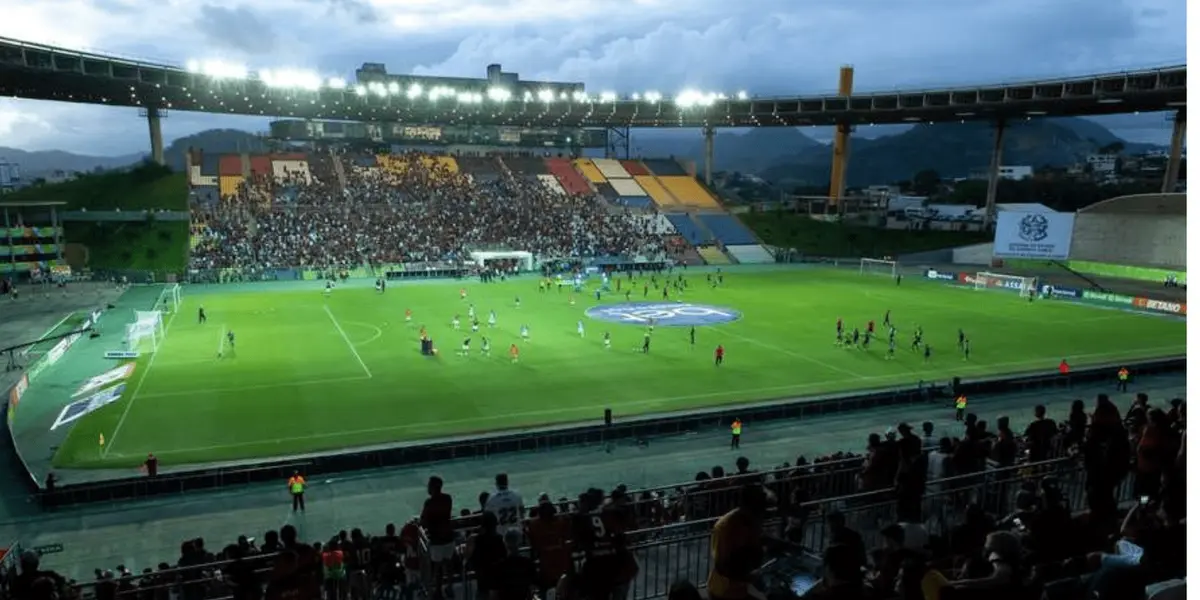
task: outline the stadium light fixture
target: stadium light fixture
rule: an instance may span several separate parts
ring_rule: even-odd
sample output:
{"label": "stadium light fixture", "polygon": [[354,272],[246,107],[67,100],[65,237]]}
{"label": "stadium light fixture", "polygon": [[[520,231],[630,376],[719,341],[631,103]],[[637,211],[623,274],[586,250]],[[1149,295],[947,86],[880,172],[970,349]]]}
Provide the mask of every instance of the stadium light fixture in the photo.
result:
{"label": "stadium light fixture", "polygon": [[494,87],[487,90],[487,98],[492,101],[501,103],[506,102],[510,99],[512,95],[510,91],[503,88]]}
{"label": "stadium light fixture", "polygon": [[414,84],[410,85],[406,92],[406,95],[409,100],[415,100],[421,97],[423,91],[422,87],[418,84]]}
{"label": "stadium light fixture", "polygon": [[248,75],[248,71],[245,66],[213,60],[198,61],[196,60],[190,60],[186,63],[189,71],[217,79],[245,79]]}
{"label": "stadium light fixture", "polygon": [[616,102],[618,98],[615,92],[606,91],[600,94],[599,98],[601,102],[608,103]]}
{"label": "stadium light fixture", "polygon": [[717,99],[716,94],[700,92],[695,90],[685,90],[678,95],[674,101],[676,105],[682,108],[707,107],[712,105]]}
{"label": "stadium light fixture", "polygon": [[538,99],[546,103],[552,103],[555,99],[555,95],[553,91],[547,89],[543,89],[538,92]]}
{"label": "stadium light fixture", "polygon": [[347,83],[344,79],[335,77],[335,78],[329,78],[326,84],[329,88],[336,90],[342,90],[347,87]]}
{"label": "stadium light fixture", "polygon": [[356,85],[354,89],[355,94],[360,97],[366,95],[368,91],[365,86],[361,85]]}
{"label": "stadium light fixture", "polygon": [[259,79],[269,87],[278,88],[284,88],[301,89],[309,91],[316,91],[320,89],[322,84],[321,77],[314,72],[288,69],[265,70],[258,73]]}
{"label": "stadium light fixture", "polygon": [[739,91],[737,94],[737,99],[743,101],[748,99],[749,97],[747,92],[743,91]]}
{"label": "stadium light fixture", "polygon": [[641,99],[641,94],[637,93],[633,93],[635,94],[632,94],[631,99],[634,101],[640,101]]}
{"label": "stadium light fixture", "polygon": [[394,95],[400,94],[401,89],[399,84],[396,82],[390,82],[387,86],[388,93]]}
{"label": "stadium light fixture", "polygon": [[649,91],[644,94],[645,101],[652,103],[656,103],[661,102],[662,96],[659,92],[655,91]]}
{"label": "stadium light fixture", "polygon": [[533,93],[532,92],[527,90],[523,94],[523,99],[525,102],[529,102],[533,101],[535,97]]}
{"label": "stadium light fixture", "polygon": [[588,101],[588,97],[587,94],[581,91],[578,91],[573,94],[572,98],[577,102],[584,103]]}

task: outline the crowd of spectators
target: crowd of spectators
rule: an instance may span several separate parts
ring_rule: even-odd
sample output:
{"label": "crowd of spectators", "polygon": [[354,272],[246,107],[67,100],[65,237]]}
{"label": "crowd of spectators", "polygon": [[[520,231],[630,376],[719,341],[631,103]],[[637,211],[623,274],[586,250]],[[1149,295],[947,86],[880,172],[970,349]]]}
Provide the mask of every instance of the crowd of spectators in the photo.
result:
{"label": "crowd of spectators", "polygon": [[263,181],[244,182],[238,193],[210,206],[194,206],[195,232],[203,238],[190,254],[192,269],[301,267],[325,269],[347,269],[367,264],[424,263],[462,263],[472,248],[499,248],[532,252],[537,258],[608,257],[663,259],[668,240],[649,229],[646,220],[633,218],[623,209],[606,205],[594,197],[557,194],[534,176],[514,173],[480,182],[420,153],[392,155],[384,165],[363,167],[349,155],[333,158],[341,161],[340,177],[334,172],[290,173],[269,185]]}
{"label": "crowd of spectators", "polygon": [[[1078,399],[1064,423],[1055,423],[1039,405],[1019,436],[1002,416],[992,432],[983,421],[968,414],[959,434],[936,435],[930,422],[917,431],[904,423],[868,438],[865,453],[836,453],[757,473],[743,456],[728,473],[721,465],[697,474],[690,485],[642,491],[589,489],[575,498],[541,496],[528,507],[504,474],[473,503],[450,498],[440,477],[431,477],[422,514],[372,537],[355,528],[318,543],[303,543],[292,525],[265,534],[260,545],[247,536],[213,553],[201,538],[183,542],[178,560],[136,576],[122,565],[114,572],[97,570],[91,589],[100,600],[119,598],[202,600],[215,597],[362,600],[387,591],[409,599],[419,591],[434,599],[472,592],[480,598],[526,599],[555,592],[558,599],[622,598],[640,569],[631,547],[639,543],[712,531],[707,594],[712,599],[776,596],[760,568],[771,554],[824,547],[822,577],[802,597],[839,600],[882,599],[1129,599],[1146,597],[1147,586],[1181,577],[1185,570],[1185,405],[1177,400],[1158,408],[1140,393],[1125,416],[1103,393],[1089,414]],[[27,553],[3,588],[13,600],[67,598],[77,593],[63,577],[39,569],[37,554]],[[1132,506],[1120,513],[1118,487],[1132,485]],[[471,589],[462,587],[462,573],[473,572]],[[691,593],[692,585],[672,587],[672,595]]]}

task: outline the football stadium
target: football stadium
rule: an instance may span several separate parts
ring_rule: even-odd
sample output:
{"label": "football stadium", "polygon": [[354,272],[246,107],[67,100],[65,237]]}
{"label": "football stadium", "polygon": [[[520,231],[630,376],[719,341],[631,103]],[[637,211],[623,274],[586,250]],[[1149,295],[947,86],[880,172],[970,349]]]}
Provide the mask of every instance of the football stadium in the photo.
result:
{"label": "football stadium", "polygon": [[[1136,572],[1100,598],[1148,598],[1147,587],[1183,576],[1166,542],[1127,538],[1114,552],[1094,543],[1132,509],[1174,536],[1181,511],[1186,353],[1186,195],[1179,192],[1182,109],[1161,193],[1118,196],[1072,212],[996,201],[999,157],[994,158],[978,230],[925,216],[930,232],[846,190],[844,146],[855,123],[961,120],[969,103],[1003,135],[1007,122],[1035,115],[1080,115],[1176,109],[1186,93],[1186,67],[998,87],[875,95],[855,93],[844,69],[840,96],[761,99],[746,94],[688,93],[675,98],[594,94],[582,83],[527,82],[495,65],[479,80],[392,75],[366,64],[353,82],[230,72],[208,63],[181,67],[140,64],[135,86],[156,85],[175,111],[210,111],[194,98],[221,95],[223,110],[257,115],[251,96],[276,107],[267,150],[231,152],[186,148],[181,171],[168,168],[159,123],[167,107],[130,99],[151,122],[148,164],[0,195],[7,241],[2,261],[7,455],[3,565],[12,599],[35,598],[38,585],[75,597],[283,597],[334,600],[390,595],[591,598],[674,598],[683,580],[723,598],[746,579],[767,597],[794,597],[816,588],[895,580],[897,593],[837,597],[910,598],[892,564],[942,578],[942,598],[964,597],[947,566],[981,552],[1044,565],[1099,551]],[[732,203],[713,182],[713,129],[761,123],[837,126],[830,192],[818,202],[753,206]],[[21,97],[122,104],[120,59],[0,39],[13,59],[0,67]],[[629,145],[631,127],[697,127],[705,137],[707,161],[635,155]],[[1092,571],[1061,569],[1044,579],[1013,581],[1011,598],[1034,598],[1057,584],[1063,598],[1090,597]],[[816,239],[839,237],[838,250],[815,254],[778,243],[781,230]],[[842,226],[871,212],[891,237]],[[754,539],[728,533],[741,519],[754,524]],[[76,59],[113,69],[44,67]],[[760,533],[787,541],[764,554]],[[753,556],[754,565],[731,565],[730,552]]]}

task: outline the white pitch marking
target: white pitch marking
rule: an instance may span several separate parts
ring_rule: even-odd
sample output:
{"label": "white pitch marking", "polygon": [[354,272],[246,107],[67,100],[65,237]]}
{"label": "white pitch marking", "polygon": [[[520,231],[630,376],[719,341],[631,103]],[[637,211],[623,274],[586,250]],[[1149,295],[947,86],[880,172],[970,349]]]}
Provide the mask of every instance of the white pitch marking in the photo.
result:
{"label": "white pitch marking", "polygon": [[[102,458],[107,458],[127,417],[143,386],[156,360],[163,350],[161,344],[148,361],[140,379],[134,389],[109,439],[102,452]],[[166,338],[176,316],[181,312],[180,307],[184,304],[181,298],[179,305],[168,320],[164,328],[163,337],[163,342],[165,345]]]}
{"label": "white pitch marking", "polygon": [[370,370],[362,358],[355,346],[346,333],[328,306],[324,305],[324,310],[329,317],[335,328],[347,345],[355,358],[363,370],[366,374],[367,378],[372,378],[373,376]]}

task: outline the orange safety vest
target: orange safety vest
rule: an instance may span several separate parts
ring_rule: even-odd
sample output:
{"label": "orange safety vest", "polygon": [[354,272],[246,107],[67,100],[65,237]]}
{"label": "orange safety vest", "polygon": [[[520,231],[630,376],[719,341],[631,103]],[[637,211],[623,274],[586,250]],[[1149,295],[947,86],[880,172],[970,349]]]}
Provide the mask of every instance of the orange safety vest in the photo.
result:
{"label": "orange safety vest", "polygon": [[967,398],[965,395],[961,395],[956,398],[955,403],[955,409],[965,409],[967,405]]}
{"label": "orange safety vest", "polygon": [[733,435],[740,435],[742,431],[742,424],[740,420],[735,420],[732,424],[731,429]]}
{"label": "orange safety vest", "polygon": [[1118,372],[1118,376],[1119,380],[1124,381],[1128,379],[1129,375],[1129,371],[1125,368],[1121,368]]}

